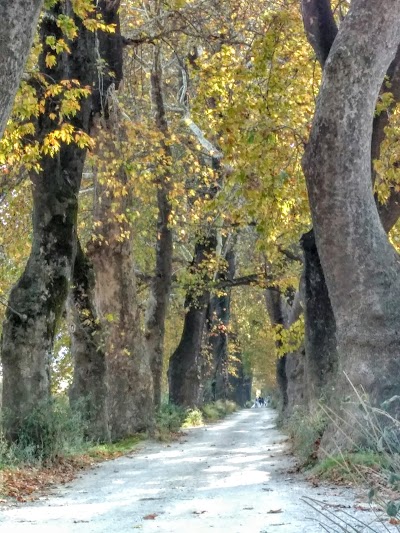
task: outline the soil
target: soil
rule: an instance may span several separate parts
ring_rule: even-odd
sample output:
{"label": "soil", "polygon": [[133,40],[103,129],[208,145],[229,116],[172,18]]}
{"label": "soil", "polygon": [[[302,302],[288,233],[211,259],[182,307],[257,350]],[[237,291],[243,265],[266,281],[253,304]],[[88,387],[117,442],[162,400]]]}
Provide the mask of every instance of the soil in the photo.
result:
{"label": "soil", "polygon": [[394,527],[380,521],[379,513],[358,499],[353,490],[326,484],[315,486],[307,481],[302,474],[297,473],[286,436],[277,429],[275,423],[276,413],[267,407],[239,411],[217,424],[188,430],[178,441],[170,443],[145,442],[132,454],[98,465],[69,484],[58,488],[36,502],[3,507],[0,514],[0,533],[36,532],[45,533],[124,533],[130,531],[176,533],[308,533],[352,531],[367,532],[399,531]]}

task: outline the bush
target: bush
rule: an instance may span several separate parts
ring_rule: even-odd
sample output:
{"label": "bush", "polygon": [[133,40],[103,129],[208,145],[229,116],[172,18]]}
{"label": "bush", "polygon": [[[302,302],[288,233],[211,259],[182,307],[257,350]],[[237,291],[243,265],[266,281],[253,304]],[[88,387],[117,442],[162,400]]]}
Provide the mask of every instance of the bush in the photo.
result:
{"label": "bush", "polygon": [[230,401],[217,400],[216,402],[206,404],[202,407],[202,411],[205,419],[209,421],[215,421],[220,419],[231,413],[235,412],[237,410],[237,406],[234,402]]}
{"label": "bush", "polygon": [[178,432],[184,422],[186,413],[184,408],[168,403],[163,403],[160,408],[156,416],[156,426],[159,433],[163,435],[167,433],[174,433]]}
{"label": "bush", "polygon": [[8,445],[5,440],[3,435],[0,436],[0,465],[9,465],[25,463],[36,463],[51,462],[58,458],[73,454],[86,449],[87,445],[84,436],[86,428],[81,416],[78,412],[70,408],[66,397],[58,397],[35,409],[24,420],[15,443]]}
{"label": "bush", "polygon": [[203,421],[203,417],[202,412],[198,409],[191,409],[187,411],[185,419],[182,425],[184,428],[196,426],[202,426],[204,422]]}

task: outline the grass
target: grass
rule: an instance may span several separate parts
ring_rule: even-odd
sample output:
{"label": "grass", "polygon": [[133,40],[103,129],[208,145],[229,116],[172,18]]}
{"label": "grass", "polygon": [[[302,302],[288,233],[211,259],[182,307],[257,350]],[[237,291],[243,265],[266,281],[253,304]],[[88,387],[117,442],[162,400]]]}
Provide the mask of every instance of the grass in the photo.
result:
{"label": "grass", "polygon": [[[347,441],[346,446],[347,451],[340,452],[340,443],[338,443],[337,452],[330,454],[314,466],[311,472],[312,476],[336,482],[362,486],[368,491],[368,500],[379,512],[375,512],[378,520],[380,512],[386,515],[387,521],[400,533],[400,421],[391,411],[392,405],[400,400],[397,396],[389,399],[380,406],[371,406],[365,391],[359,391],[350,383],[353,388],[353,396],[347,400],[344,416],[325,406],[321,406],[324,419],[335,427],[338,433],[342,434]],[[376,527],[372,524],[359,521],[358,527],[363,526],[362,531],[381,532],[380,526]],[[338,531],[355,531],[354,527],[350,520],[344,520]],[[304,418],[298,420],[299,425],[307,426],[307,413]],[[315,509],[319,509],[316,502],[311,502]],[[304,428],[297,430],[304,433]],[[321,506],[321,516],[323,511]]]}
{"label": "grass", "polygon": [[127,438],[117,442],[111,443],[107,443],[92,445],[87,448],[86,454],[90,457],[95,459],[106,460],[115,458],[129,453],[135,449],[139,443],[143,441],[147,436],[144,434],[139,434]]}
{"label": "grass", "polygon": [[371,481],[391,466],[385,456],[376,452],[366,450],[357,452],[327,457],[320,461],[311,469],[310,474],[319,478],[332,481],[339,483],[343,482],[357,484],[364,481],[369,477]]}
{"label": "grass", "polygon": [[238,409],[237,405],[233,402],[228,400],[225,401],[221,400],[216,400],[218,401],[206,404],[202,407],[202,411],[205,421],[213,422],[221,419],[228,415],[233,413]]}

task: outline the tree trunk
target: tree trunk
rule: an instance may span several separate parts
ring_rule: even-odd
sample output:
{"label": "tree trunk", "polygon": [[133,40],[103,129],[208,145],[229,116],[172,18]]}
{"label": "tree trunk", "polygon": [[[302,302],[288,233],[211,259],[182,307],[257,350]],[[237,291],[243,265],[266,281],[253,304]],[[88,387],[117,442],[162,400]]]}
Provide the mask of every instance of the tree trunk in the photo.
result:
{"label": "tree trunk", "polygon": [[0,0],[0,19],[2,22],[0,28],[0,62],[1,66],[0,87],[0,138],[2,137],[10,114],[16,93],[18,89],[25,65],[27,59],[30,52],[33,40],[37,27],[40,12],[43,4],[43,0],[31,0],[27,3],[26,0]]}
{"label": "tree trunk", "polygon": [[[227,289],[224,294],[212,296],[209,309],[209,330],[208,343],[211,349],[213,364],[212,389],[214,401],[220,399],[224,400],[228,398],[229,388],[228,342],[228,329],[230,321],[230,311],[231,289]],[[229,250],[225,257],[227,264],[227,270],[218,274],[217,281],[227,279],[233,279],[235,274],[235,254],[233,250]]]}
{"label": "tree trunk", "polygon": [[156,264],[146,316],[146,330],[145,335],[146,349],[149,355],[153,378],[154,404],[157,409],[161,403],[161,395],[163,368],[165,322],[171,287],[173,242],[170,221],[172,208],[169,197],[171,187],[172,155],[171,147],[168,141],[169,134],[165,111],[162,87],[162,73],[159,46],[154,53],[154,67],[151,75],[152,97],[152,103],[156,119],[156,126],[163,136],[161,143],[166,160],[165,171],[159,176],[157,192],[158,215],[157,226]]}
{"label": "tree trunk", "polygon": [[305,328],[305,349],[304,372],[306,401],[311,409],[322,397],[329,398],[334,377],[337,371],[338,359],[336,333],[336,325],[330,301],[323,271],[320,262],[315,242],[314,230],[312,230],[302,236],[301,243],[304,254],[304,306]]}
{"label": "tree trunk", "polygon": [[229,373],[228,380],[229,378],[229,388],[228,399],[235,402],[238,405],[244,407],[246,403],[251,401],[252,381],[252,376],[246,373],[241,354],[236,353],[233,365],[235,369],[235,372]]}
{"label": "tree trunk", "polygon": [[[201,404],[201,350],[203,334],[210,295],[207,285],[210,281],[208,274],[205,273],[202,280],[206,287],[194,287],[189,289],[185,301],[185,314],[183,331],[179,344],[170,359],[169,368],[169,396],[171,403],[188,407],[193,407]],[[207,237],[203,236],[196,243],[194,257],[191,268],[192,272],[201,271],[209,255],[215,252],[216,246],[216,239],[213,234]]]}
{"label": "tree trunk", "polygon": [[[129,190],[124,170],[121,166],[113,175],[112,188],[107,185],[108,175],[100,177],[96,184],[96,194],[97,200],[95,214],[96,226],[95,237],[88,246],[88,253],[93,263],[96,279],[95,293],[96,307],[104,331],[108,384],[108,406],[109,422],[112,440],[121,439],[143,430],[153,429],[153,394],[151,370],[149,358],[144,347],[137,304],[136,281],[132,248],[133,228],[124,214],[132,203],[130,193],[124,196],[119,191],[124,187]],[[116,133],[109,129],[103,132],[104,143],[101,147],[114,159],[118,157],[118,148],[114,145]],[[107,173],[107,166],[103,172]]]}
{"label": "tree trunk", "polygon": [[[50,381],[49,372],[54,336],[58,320],[63,311],[70,283],[76,248],[77,201],[86,150],[72,144],[62,144],[59,151],[54,157],[44,156],[41,162],[42,170],[37,174],[32,175],[33,189],[33,239],[31,253],[23,275],[11,291],[2,334],[2,359],[4,380],[3,395],[3,407],[7,413],[6,428],[7,436],[11,441],[16,439],[27,414],[48,401],[50,394]],[[40,60],[41,71],[47,74],[56,82],[71,77],[80,81],[82,86],[92,85],[95,73],[95,35],[85,29],[78,19],[79,36],[69,44],[72,53],[59,56],[57,65],[51,70],[45,68],[45,57],[49,50],[45,41],[48,35],[63,36],[55,21],[62,8],[58,3],[44,19],[41,30],[43,50]],[[46,112],[38,118],[37,135],[41,140],[58,126],[57,120],[50,120],[51,113],[57,114],[58,98],[47,99]],[[81,102],[80,111],[70,121],[78,130],[89,131],[91,100],[87,98]],[[70,13],[71,6],[67,3],[64,7]]]}
{"label": "tree trunk", "polygon": [[398,26],[400,21],[400,8],[397,2],[386,0],[377,3],[364,0],[355,0],[338,33],[326,64],[310,138],[303,161],[303,167],[306,177],[317,245],[336,321],[340,364],[340,378],[339,393],[343,399],[350,389],[343,372],[356,387],[364,387],[374,406],[400,393],[398,352],[400,343],[398,335],[400,285],[398,256],[390,244],[380,222],[371,187],[371,149],[372,127],[376,102],[384,76],[399,44]]}
{"label": "tree trunk", "polygon": [[[265,296],[266,306],[272,327],[280,326],[285,327],[285,319],[282,307],[282,297],[281,292],[277,289],[266,289]],[[282,411],[284,412],[288,404],[288,396],[287,391],[288,383],[286,371],[286,362],[287,356],[286,354],[282,356],[278,356],[276,363],[276,379],[282,403]],[[280,345],[278,340],[277,346],[279,349]]]}
{"label": "tree trunk", "polygon": [[82,412],[87,424],[87,436],[93,441],[108,441],[110,437],[108,422],[107,402],[108,392],[106,377],[105,343],[104,334],[100,325],[94,303],[95,278],[92,264],[85,255],[78,240],[78,247],[74,265],[73,286],[69,296],[68,307],[69,322],[71,326],[71,351],[73,355],[74,363],[73,382],[70,391],[71,406]]}
{"label": "tree trunk", "polygon": [[[276,363],[276,379],[282,403],[282,413],[286,416],[290,416],[295,405],[303,404],[304,392],[305,387],[303,370],[304,366],[304,355],[302,350],[297,352],[287,353],[278,357]],[[291,303],[284,297],[278,288],[274,288],[266,289],[265,298],[267,310],[272,327],[282,327],[286,329],[290,328],[299,318],[303,309],[301,294],[303,291],[303,276],[300,281],[300,286],[299,290],[295,292]],[[282,347],[281,341],[277,341],[276,345],[278,349]]]}
{"label": "tree trunk", "polygon": [[[313,230],[302,236],[302,243],[305,261],[304,277],[305,283],[305,374],[308,403],[313,404],[322,397],[329,398],[334,386],[333,379],[337,370],[338,359],[336,342],[336,324],[322,268],[320,263]],[[321,66],[324,67],[338,30],[334,20],[329,0],[302,0],[302,10],[304,26],[308,39],[315,51]],[[394,100],[389,109],[382,112],[374,117],[371,144],[371,163],[380,158],[381,144],[385,137],[385,129],[389,122],[390,112],[400,98],[400,48],[388,69],[386,75],[386,81],[381,87],[381,93],[386,92],[389,85]],[[381,220],[386,233],[390,230],[400,215],[400,196],[393,186],[386,205],[378,205]],[[376,174],[373,168],[372,173],[372,184],[376,179]]]}

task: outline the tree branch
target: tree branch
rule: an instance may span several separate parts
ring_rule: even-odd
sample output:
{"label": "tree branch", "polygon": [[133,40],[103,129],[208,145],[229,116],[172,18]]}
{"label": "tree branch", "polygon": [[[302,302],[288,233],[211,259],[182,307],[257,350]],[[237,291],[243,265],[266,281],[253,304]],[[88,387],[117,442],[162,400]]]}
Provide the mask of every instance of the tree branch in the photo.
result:
{"label": "tree branch", "polygon": [[309,43],[311,44],[322,67],[323,67],[327,58],[338,31],[329,0],[302,0],[301,5],[303,23]]}

